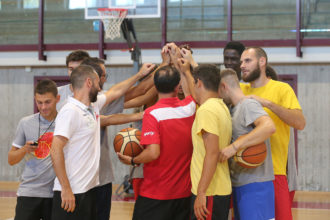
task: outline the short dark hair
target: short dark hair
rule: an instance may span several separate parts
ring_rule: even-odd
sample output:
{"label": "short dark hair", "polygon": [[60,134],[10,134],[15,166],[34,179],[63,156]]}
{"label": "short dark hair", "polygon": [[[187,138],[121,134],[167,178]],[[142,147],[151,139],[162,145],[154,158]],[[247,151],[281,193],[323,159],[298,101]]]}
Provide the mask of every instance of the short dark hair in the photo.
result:
{"label": "short dark hair", "polygon": [[170,93],[174,91],[176,87],[179,83],[181,78],[180,79],[180,75],[177,69],[174,67],[168,65],[158,69],[155,73],[154,78],[154,83],[156,88],[158,92],[163,93]]}
{"label": "short dark hair", "polygon": [[104,64],[104,61],[96,57],[90,57],[85,59],[84,59],[82,63],[80,64],[83,65],[88,65],[94,68],[94,69],[100,78],[102,75],[103,71],[100,65],[100,64]]}
{"label": "short dark hair", "polygon": [[197,79],[198,79],[202,81],[206,89],[212,91],[217,92],[218,90],[219,85],[220,81],[220,69],[214,65],[208,64],[203,64],[201,65],[200,65],[193,70],[193,76],[196,83]]}
{"label": "short dark hair", "polygon": [[224,49],[224,51],[228,49],[236,50],[239,53],[240,57],[245,49],[245,47],[241,42],[237,41],[231,41],[227,43]]}
{"label": "short dark hair", "polygon": [[34,95],[39,94],[44,95],[42,94],[51,93],[56,97],[58,93],[57,86],[55,82],[49,79],[45,79],[40,81],[36,84],[36,85],[34,89]]}
{"label": "short dark hair", "polygon": [[68,67],[69,62],[76,61],[83,61],[85,59],[90,57],[89,53],[87,51],[83,50],[76,50],[72,52],[66,57],[66,66]]}
{"label": "short dark hair", "polygon": [[82,88],[85,81],[88,77],[95,79],[96,76],[95,75],[96,71],[91,66],[87,65],[79,65],[78,67],[73,70],[70,76],[70,79],[73,89],[78,89]]}

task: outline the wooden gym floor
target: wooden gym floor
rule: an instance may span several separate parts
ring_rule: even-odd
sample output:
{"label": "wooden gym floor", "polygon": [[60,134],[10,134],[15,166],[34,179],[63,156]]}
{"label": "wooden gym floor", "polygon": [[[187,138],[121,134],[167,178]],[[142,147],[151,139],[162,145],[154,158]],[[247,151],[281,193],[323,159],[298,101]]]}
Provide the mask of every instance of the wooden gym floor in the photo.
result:
{"label": "wooden gym floor", "polygon": [[[292,211],[294,220],[330,220],[330,192],[315,192],[297,191],[295,197]],[[0,182],[0,220],[10,220],[14,219],[14,212],[16,204],[16,191],[18,186],[18,182]],[[132,200],[125,201],[114,196],[113,197],[110,220],[130,220],[132,216],[134,204]]]}

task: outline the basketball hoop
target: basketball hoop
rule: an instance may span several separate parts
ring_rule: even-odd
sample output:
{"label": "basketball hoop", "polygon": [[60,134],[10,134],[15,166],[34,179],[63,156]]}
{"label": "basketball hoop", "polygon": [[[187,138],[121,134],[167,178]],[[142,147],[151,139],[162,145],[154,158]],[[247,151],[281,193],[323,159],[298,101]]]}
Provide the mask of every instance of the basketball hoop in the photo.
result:
{"label": "basketball hoop", "polygon": [[127,13],[127,9],[115,8],[100,8],[98,9],[97,9],[99,16],[100,16],[104,26],[105,36],[105,38],[109,38],[112,40],[118,37],[120,37],[120,27],[123,20],[126,17]]}

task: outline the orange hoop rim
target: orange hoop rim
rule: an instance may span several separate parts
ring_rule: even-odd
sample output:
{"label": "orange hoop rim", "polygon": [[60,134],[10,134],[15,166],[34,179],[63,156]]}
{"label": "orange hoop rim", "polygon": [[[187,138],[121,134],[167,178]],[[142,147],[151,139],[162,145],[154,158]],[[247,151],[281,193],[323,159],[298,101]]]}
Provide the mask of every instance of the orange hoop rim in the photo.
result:
{"label": "orange hoop rim", "polygon": [[96,10],[101,12],[104,11],[118,11],[123,12],[128,11],[128,9],[120,8],[99,8]]}

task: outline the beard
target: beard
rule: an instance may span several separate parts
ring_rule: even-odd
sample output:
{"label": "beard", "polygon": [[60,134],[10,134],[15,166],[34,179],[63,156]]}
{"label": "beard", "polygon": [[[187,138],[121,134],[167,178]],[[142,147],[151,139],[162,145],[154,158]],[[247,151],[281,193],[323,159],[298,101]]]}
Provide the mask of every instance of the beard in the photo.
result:
{"label": "beard", "polygon": [[96,102],[97,101],[98,89],[93,85],[92,89],[90,90],[89,95],[90,102]]}
{"label": "beard", "polygon": [[243,81],[247,82],[251,82],[254,81],[260,77],[261,72],[259,64],[258,64],[256,68],[257,69],[254,69],[248,76],[244,76],[243,74]]}

